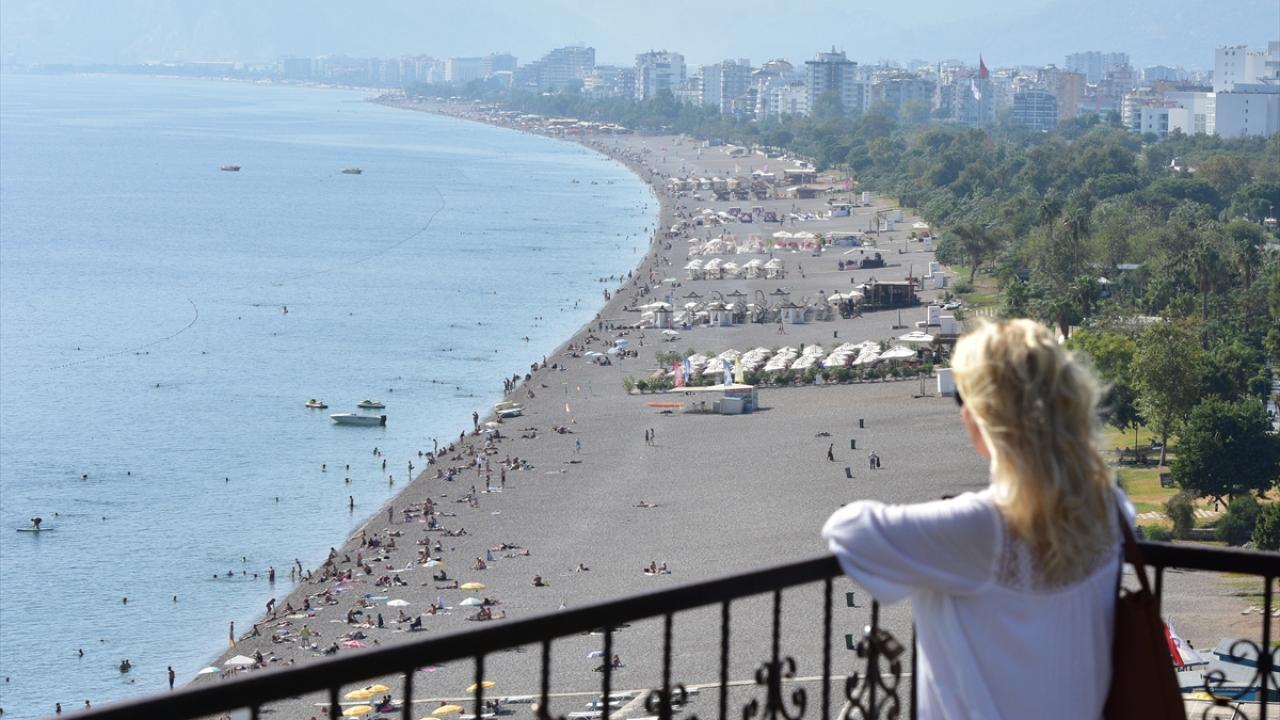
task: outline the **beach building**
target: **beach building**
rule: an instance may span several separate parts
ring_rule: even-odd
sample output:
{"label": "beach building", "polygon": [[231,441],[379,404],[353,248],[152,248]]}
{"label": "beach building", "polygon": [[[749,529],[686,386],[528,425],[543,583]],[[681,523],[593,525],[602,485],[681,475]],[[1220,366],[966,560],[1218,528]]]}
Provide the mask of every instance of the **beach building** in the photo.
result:
{"label": "beach building", "polygon": [[479,57],[457,57],[447,59],[445,70],[445,83],[457,85],[463,85],[474,80],[484,79],[490,73],[491,65],[489,58]]}

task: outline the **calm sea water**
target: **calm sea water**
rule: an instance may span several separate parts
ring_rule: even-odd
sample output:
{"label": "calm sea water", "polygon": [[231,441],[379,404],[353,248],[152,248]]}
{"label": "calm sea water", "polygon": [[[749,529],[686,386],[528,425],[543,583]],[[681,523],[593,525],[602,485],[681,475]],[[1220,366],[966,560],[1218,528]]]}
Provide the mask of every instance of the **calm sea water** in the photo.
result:
{"label": "calm sea water", "polygon": [[[591,317],[602,303],[600,277],[627,272],[643,251],[658,208],[650,191],[623,167],[575,145],[366,103],[357,92],[119,77],[8,77],[0,78],[0,675],[0,704],[8,718],[50,714],[56,701],[70,708],[165,689],[168,664],[186,681],[224,649],[230,620],[246,629],[270,597],[289,591],[288,568],[296,558],[311,568],[406,481],[408,460],[470,424],[470,414],[499,400],[502,376],[524,371]],[[352,410],[363,397],[386,402],[387,428],[334,427],[327,413]],[[35,514],[57,530],[40,535],[14,532]],[[310,396],[329,402],[328,412],[303,408]],[[375,445],[385,452],[387,471],[371,453]],[[135,666],[126,676],[116,670],[123,657]],[[265,581],[268,566],[278,569],[274,588]],[[348,166],[363,167],[363,176],[340,174]]]}

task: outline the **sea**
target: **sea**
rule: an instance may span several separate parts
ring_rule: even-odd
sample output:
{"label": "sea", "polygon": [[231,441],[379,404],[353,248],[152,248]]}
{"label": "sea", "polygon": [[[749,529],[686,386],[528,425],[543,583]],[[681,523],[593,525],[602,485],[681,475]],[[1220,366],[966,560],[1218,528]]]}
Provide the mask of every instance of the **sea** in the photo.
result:
{"label": "sea", "polygon": [[[502,378],[526,372],[600,311],[604,295],[645,253],[659,207],[650,189],[622,165],[573,143],[370,103],[367,91],[149,77],[5,74],[0,79],[0,688],[5,718],[39,717],[53,712],[166,690],[170,665],[185,683],[226,649],[230,622],[241,632],[291,588],[290,566],[312,568],[406,484],[421,452],[455,437],[502,398]],[[355,411],[364,398],[385,402],[386,427],[337,426],[328,414]],[[19,532],[38,515],[47,533]],[[303,407],[313,397],[328,403],[327,411]]]}

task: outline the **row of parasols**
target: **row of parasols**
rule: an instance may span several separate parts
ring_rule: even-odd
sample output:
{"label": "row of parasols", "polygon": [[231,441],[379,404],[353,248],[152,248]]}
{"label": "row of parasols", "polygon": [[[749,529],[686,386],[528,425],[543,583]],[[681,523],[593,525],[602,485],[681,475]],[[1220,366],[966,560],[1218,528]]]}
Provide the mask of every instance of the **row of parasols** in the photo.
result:
{"label": "row of parasols", "polygon": [[726,277],[737,277],[758,278],[762,276],[771,279],[781,277],[785,268],[785,263],[777,258],[766,260],[755,258],[743,264],[739,264],[732,261],[722,261],[717,257],[705,262],[696,258],[685,265],[684,269],[688,274],[690,279],[720,279]]}
{"label": "row of parasols", "polygon": [[880,342],[843,343],[828,352],[820,345],[807,345],[802,351],[788,345],[775,350],[760,346],[744,353],[731,348],[717,355],[693,354],[685,360],[690,376],[715,376],[723,372],[726,363],[736,371],[740,365],[743,372],[753,372],[761,369],[765,372],[779,372],[787,370],[806,370],[812,367],[828,368],[866,366],[884,362],[896,362],[914,360],[917,356],[917,351],[905,345],[926,345],[933,342],[933,336],[919,332],[912,332],[897,338],[903,345],[893,345],[885,349]]}

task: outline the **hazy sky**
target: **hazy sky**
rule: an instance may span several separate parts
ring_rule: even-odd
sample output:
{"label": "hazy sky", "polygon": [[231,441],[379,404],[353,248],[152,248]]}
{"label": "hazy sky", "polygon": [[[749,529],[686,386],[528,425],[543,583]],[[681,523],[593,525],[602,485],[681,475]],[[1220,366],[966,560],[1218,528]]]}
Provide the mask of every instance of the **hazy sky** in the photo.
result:
{"label": "hazy sky", "polygon": [[691,66],[744,56],[756,64],[776,56],[799,61],[833,45],[860,61],[961,58],[972,62],[981,52],[990,65],[1062,63],[1065,53],[1083,50],[1127,51],[1137,66],[1160,64],[1212,67],[1214,47],[1242,43],[1259,48],[1280,37],[1280,0],[912,0],[874,3],[861,0],[785,0],[594,2],[583,0],[228,0],[0,0],[0,56],[16,62],[123,63],[186,60],[273,60],[286,55],[342,54],[387,57],[425,53],[441,58],[508,50],[525,63],[562,44],[586,43],[597,48],[597,63],[632,64],[635,53],[663,48],[683,52]]}

